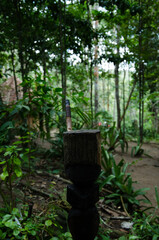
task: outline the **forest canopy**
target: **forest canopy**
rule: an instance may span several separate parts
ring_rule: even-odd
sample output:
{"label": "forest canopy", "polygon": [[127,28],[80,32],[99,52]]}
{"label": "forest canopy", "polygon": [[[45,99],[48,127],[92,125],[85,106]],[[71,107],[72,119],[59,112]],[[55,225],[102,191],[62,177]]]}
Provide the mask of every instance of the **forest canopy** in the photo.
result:
{"label": "forest canopy", "polygon": [[[159,83],[158,51],[159,39],[158,29],[159,19],[159,2],[152,0],[137,0],[85,1],[62,1],[42,0],[38,1],[10,0],[1,0],[0,5],[0,81],[1,85],[0,90],[1,105],[6,104],[3,97],[6,93],[3,91],[3,87],[9,77],[13,77],[16,100],[21,102],[21,90],[23,94],[23,99],[26,112],[24,118],[28,115],[39,119],[39,131],[45,130],[42,124],[46,123],[46,131],[49,137],[49,129],[53,127],[51,122],[54,114],[58,112],[58,122],[62,120],[62,116],[65,111],[65,102],[66,98],[70,99],[75,113],[75,123],[77,118],[87,123],[87,127],[92,127],[98,122],[109,122],[110,116],[116,123],[117,128],[132,135],[134,127],[137,135],[143,142],[143,137],[156,138],[159,131],[159,123],[158,119],[159,109],[159,99],[158,95]],[[82,127],[84,123],[74,124],[74,129]],[[39,116],[34,112],[35,107]]]}

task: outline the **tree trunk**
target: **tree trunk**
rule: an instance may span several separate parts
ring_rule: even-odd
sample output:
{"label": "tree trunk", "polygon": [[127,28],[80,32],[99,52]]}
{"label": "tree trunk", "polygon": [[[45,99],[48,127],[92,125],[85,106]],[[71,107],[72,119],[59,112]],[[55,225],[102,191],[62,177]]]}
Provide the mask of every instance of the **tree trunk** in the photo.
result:
{"label": "tree trunk", "polygon": [[4,106],[3,105],[3,102],[2,97],[0,92],[0,107]]}
{"label": "tree trunk", "polygon": [[[44,55],[43,60],[43,75],[44,83],[46,86],[46,60]],[[44,54],[45,54],[45,53],[44,52]]]}
{"label": "tree trunk", "polygon": [[[94,92],[95,90],[94,95],[94,101],[95,111],[95,115],[97,114],[99,105],[98,98],[98,87],[99,75],[97,62],[98,58],[98,44],[96,44],[95,48],[94,59],[95,60],[94,73],[95,83]],[[95,22],[95,31],[97,31],[99,23],[97,19]],[[98,10],[98,3],[95,3],[95,5],[94,9],[97,10]],[[95,39],[96,41],[98,40],[96,39]]]}
{"label": "tree trunk", "polygon": [[15,68],[14,57],[14,50],[11,50],[12,66],[13,70],[13,72],[15,87],[16,96],[17,102],[19,100],[18,93],[17,81],[16,76]]}
{"label": "tree trunk", "polygon": [[[119,88],[119,63],[117,58],[117,60],[115,64],[115,92],[117,111],[117,128],[120,129],[121,127],[121,123],[120,108],[120,103]],[[120,38],[119,37],[119,26],[117,26],[117,56],[119,59],[120,54],[119,49]]]}
{"label": "tree trunk", "polygon": [[131,98],[132,95],[135,88],[137,81],[137,77],[134,82],[133,86],[129,95],[129,97],[127,101],[127,103],[123,112],[123,115],[121,117],[121,122],[124,118],[127,110],[128,109]]}
{"label": "tree trunk", "polygon": [[[125,105],[125,82],[126,72],[124,69],[123,83],[123,111],[124,113]],[[123,123],[123,142],[125,139],[125,116],[124,114]],[[124,152],[124,149],[123,150]]]}
{"label": "tree trunk", "polygon": [[[143,141],[143,119],[144,109],[143,92],[144,91],[143,86],[144,85],[143,80],[144,73],[142,59],[141,52],[142,54],[142,37],[141,33],[142,27],[142,22],[141,15],[139,15],[139,71],[138,75],[139,79],[139,140],[141,144]],[[141,4],[140,0],[139,1],[139,5],[141,5]]]}
{"label": "tree trunk", "polygon": [[102,108],[106,111],[106,95],[105,91],[106,89],[105,82],[105,78],[102,78],[102,96],[103,104]]}
{"label": "tree trunk", "polygon": [[[94,69],[95,85],[95,115],[97,114],[99,105],[98,94],[98,89],[99,73],[97,64],[98,54],[98,45],[96,45],[95,48],[95,65]],[[95,24],[95,29],[99,28],[98,27],[98,21],[96,21]]]}
{"label": "tree trunk", "polygon": [[61,79],[62,89],[62,93],[64,97],[62,99],[62,106],[63,112],[65,112],[65,108],[66,94],[66,52],[65,39],[66,41],[65,36],[65,27],[62,26],[65,26],[65,10],[66,4],[64,0],[64,15],[63,13],[63,9],[62,5],[61,0],[59,0],[60,14],[59,19],[60,17],[60,54],[61,70]]}
{"label": "tree trunk", "polygon": [[[17,16],[16,16],[18,20],[18,30],[17,28],[18,34],[18,53],[20,65],[21,74],[23,83],[24,83],[26,75],[25,77],[25,74],[24,61],[23,50],[23,46],[22,31],[23,33],[22,26],[22,22],[20,8],[20,2],[16,0],[14,2]],[[24,84],[23,89],[23,93],[24,95],[27,91],[27,88]]]}
{"label": "tree trunk", "polygon": [[92,67],[93,63],[92,65],[92,59],[91,57],[90,71],[90,101],[91,109],[92,123],[92,128],[93,126],[93,121],[94,117],[93,110],[93,74],[92,69],[93,71]]}
{"label": "tree trunk", "polygon": [[107,110],[109,113],[109,109],[110,103],[109,102],[110,88],[110,79],[108,77],[107,82]]}

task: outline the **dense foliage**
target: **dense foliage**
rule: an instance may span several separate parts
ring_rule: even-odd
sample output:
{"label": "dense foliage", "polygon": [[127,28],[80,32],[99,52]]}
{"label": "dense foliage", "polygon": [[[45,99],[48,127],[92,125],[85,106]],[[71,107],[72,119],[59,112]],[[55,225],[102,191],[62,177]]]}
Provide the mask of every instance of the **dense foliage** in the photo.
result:
{"label": "dense foliage", "polygon": [[[111,189],[110,195],[104,196],[105,204],[113,204],[117,206],[121,206],[128,215],[136,211],[133,217],[134,225],[130,235],[119,239],[159,239],[158,218],[155,214],[159,207],[159,196],[156,188],[157,207],[150,216],[139,211],[140,205],[139,196],[143,196],[146,201],[145,189],[134,190],[132,176],[126,172],[128,165],[122,160],[117,164],[114,159],[113,152],[117,146],[120,146],[123,152],[128,150],[128,140],[136,140],[138,145],[131,150],[132,157],[140,156],[145,153],[141,146],[144,140],[159,140],[159,59],[158,55],[159,39],[159,2],[154,0],[119,0],[99,1],[89,0],[84,1],[48,0],[30,1],[20,0],[0,0],[0,7],[0,157],[0,195],[3,206],[0,210],[0,233],[1,239],[46,239],[50,240],[63,239],[72,239],[67,227],[59,222],[57,213],[61,207],[56,204],[47,208],[46,212],[39,217],[31,214],[30,205],[22,203],[19,209],[15,195],[17,185],[24,179],[30,185],[30,176],[36,169],[36,162],[41,161],[39,154],[48,161],[46,165],[50,165],[50,159],[58,158],[60,168],[59,172],[63,172],[63,164],[59,159],[63,159],[63,133],[66,129],[65,118],[65,101],[67,97],[71,101],[72,121],[73,129],[90,128],[99,128],[102,136],[102,164],[103,170],[98,180],[101,192],[106,186]],[[37,137],[50,143],[50,149],[40,154],[36,144]],[[100,229],[97,239],[109,239],[109,232]],[[12,81],[6,81],[11,77]],[[14,99],[9,96],[14,95]]]}

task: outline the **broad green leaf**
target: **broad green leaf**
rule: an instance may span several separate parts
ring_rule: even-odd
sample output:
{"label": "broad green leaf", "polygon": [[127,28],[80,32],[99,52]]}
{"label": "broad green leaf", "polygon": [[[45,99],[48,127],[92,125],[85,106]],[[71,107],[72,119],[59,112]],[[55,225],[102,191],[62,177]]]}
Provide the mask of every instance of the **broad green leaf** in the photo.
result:
{"label": "broad green leaf", "polygon": [[6,223],[5,221],[5,226],[9,228],[13,229],[18,226],[17,225],[11,218],[10,221],[9,219]]}
{"label": "broad green leaf", "polygon": [[15,236],[18,236],[20,232],[18,229],[15,229],[13,232],[14,237]]}
{"label": "broad green leaf", "polygon": [[3,172],[2,173],[0,176],[2,180],[5,180],[7,176],[8,178],[9,175],[7,171],[5,171]]}
{"label": "broad green leaf", "polygon": [[14,215],[15,215],[19,214],[19,210],[17,208],[13,208],[12,213]]}
{"label": "broad green leaf", "polygon": [[17,176],[17,177],[21,177],[22,175],[22,170],[20,168],[16,168],[14,171]]}
{"label": "broad green leaf", "polygon": [[46,226],[48,227],[52,225],[52,221],[50,220],[46,220],[45,223]]}
{"label": "broad green leaf", "polygon": [[24,108],[28,110],[29,111],[30,111],[30,107],[25,105],[22,105],[21,108]]}
{"label": "broad green leaf", "polygon": [[36,231],[33,230],[30,232],[32,236],[36,236]]}
{"label": "broad green leaf", "polygon": [[7,214],[3,216],[2,224],[3,223],[5,222],[12,217],[10,214]]}
{"label": "broad green leaf", "polygon": [[21,164],[21,162],[19,158],[14,158],[13,162],[15,162],[13,163],[20,166]]}
{"label": "broad green leaf", "polygon": [[64,232],[64,236],[68,238],[68,237],[71,238],[72,236],[70,232],[66,232],[65,234]]}
{"label": "broad green leaf", "polygon": [[54,91],[57,92],[62,92],[62,88],[55,88]]}
{"label": "broad green leaf", "polygon": [[7,121],[7,122],[3,124],[0,128],[0,132],[1,131],[9,127],[9,128],[13,128],[14,126],[13,127],[13,122],[11,121]]}

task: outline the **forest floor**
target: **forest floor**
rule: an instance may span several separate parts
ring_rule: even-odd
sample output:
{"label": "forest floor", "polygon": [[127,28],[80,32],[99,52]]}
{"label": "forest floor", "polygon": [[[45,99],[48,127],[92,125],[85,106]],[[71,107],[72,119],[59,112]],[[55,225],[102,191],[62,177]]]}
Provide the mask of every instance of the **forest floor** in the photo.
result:
{"label": "forest floor", "polygon": [[[47,152],[45,156],[36,161],[34,170],[29,176],[26,171],[26,177],[19,182],[15,186],[15,192],[16,198],[21,199],[22,202],[31,205],[32,210],[32,214],[36,215],[41,216],[46,213],[49,209],[55,205],[64,210],[63,212],[60,212],[61,219],[63,225],[67,226],[66,222],[67,214],[69,211],[70,207],[66,200],[66,189],[68,184],[70,183],[68,179],[66,179],[64,171],[58,173],[58,169],[60,169],[63,164],[60,159],[56,159],[52,158],[48,160]],[[133,142],[129,142],[129,149],[127,153],[122,153],[120,148],[117,148],[115,152],[114,151],[116,161],[120,161],[123,157],[126,162],[130,163],[134,162],[134,164],[128,167],[128,172],[132,174],[133,181],[137,181],[137,184],[135,184],[135,188],[149,188],[151,189],[147,192],[147,196],[155,207],[156,205],[154,187],[157,186],[159,191],[159,145],[154,143],[145,143],[142,147],[145,153],[151,156],[143,155],[142,157],[138,158],[131,157],[131,148],[137,144]],[[102,228],[111,230],[111,239],[115,239],[119,237],[128,233],[130,230],[124,227],[123,223],[131,222],[132,220],[124,211],[119,208],[114,207],[106,205],[102,199],[100,199],[97,205],[98,210],[102,220],[103,220]],[[50,144],[46,142],[37,142],[37,144],[42,146],[45,150],[50,148]],[[2,203],[2,199],[0,199],[0,207]],[[105,194],[104,192],[101,194]]]}
{"label": "forest floor", "polygon": [[[133,146],[137,146],[135,142],[129,142],[128,152],[122,153],[120,146],[115,150],[114,155],[117,162],[118,162],[123,158],[125,162],[130,163],[130,165],[127,170],[131,175],[134,182],[138,182],[133,186],[137,189],[144,188],[150,188],[146,193],[146,195],[151,202],[153,207],[156,207],[155,190],[155,186],[157,186],[159,192],[159,144],[153,143],[145,143],[141,146],[144,150],[144,154],[140,157],[131,157],[131,150]],[[124,227],[124,224],[133,221],[129,217],[124,211],[119,208],[114,207],[106,205],[101,198],[97,206],[98,210],[101,217],[103,221],[102,227],[111,231],[111,238],[114,239],[118,238],[118,237],[126,234],[130,231]],[[65,173],[61,178],[61,175],[50,175],[46,174],[45,179],[42,173],[45,165],[45,160],[43,160],[42,168],[40,173],[41,162],[37,167],[39,176],[33,178],[33,185],[39,184],[40,188],[44,187],[43,191],[46,192],[46,190],[50,189],[55,198],[59,197],[58,198],[61,202],[61,204],[67,205],[66,208],[68,211],[69,207],[66,203],[66,188],[69,182],[65,177]],[[55,159],[55,163],[53,160],[51,165],[55,168],[58,167],[58,163]],[[49,149],[50,145],[46,142],[43,142],[42,146]],[[52,191],[50,188],[50,182],[52,185]],[[36,205],[33,207],[39,209]],[[103,196],[106,193],[102,193]],[[151,205],[146,205],[149,207]]]}
{"label": "forest floor", "polygon": [[137,181],[137,184],[134,184],[134,187],[138,189],[143,188],[149,188],[149,189],[146,194],[146,195],[149,199],[154,207],[156,207],[155,188],[156,185],[158,188],[158,193],[159,191],[159,144],[155,143],[144,143],[142,146],[143,151],[144,149],[144,154],[140,157],[131,157],[131,148],[137,145],[135,142],[129,142],[129,146],[128,151],[127,153],[123,153],[121,152],[121,148],[118,147],[115,152],[115,159],[118,161],[122,159],[123,158],[126,162],[131,164],[128,168],[128,172],[131,173],[131,174],[133,181]]}

